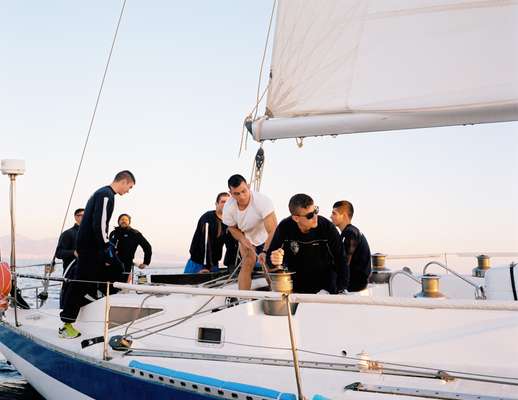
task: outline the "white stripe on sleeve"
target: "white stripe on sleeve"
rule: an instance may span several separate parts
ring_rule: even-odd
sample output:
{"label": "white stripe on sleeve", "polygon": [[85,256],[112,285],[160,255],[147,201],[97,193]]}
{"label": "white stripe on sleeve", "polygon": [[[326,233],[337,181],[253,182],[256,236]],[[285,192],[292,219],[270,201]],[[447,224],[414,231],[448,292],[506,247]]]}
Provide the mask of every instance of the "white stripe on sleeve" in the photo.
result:
{"label": "white stripe on sleeve", "polygon": [[107,205],[109,200],[108,197],[104,197],[103,200],[103,206],[101,220],[101,234],[105,243],[109,242],[107,231],[108,231],[107,226]]}

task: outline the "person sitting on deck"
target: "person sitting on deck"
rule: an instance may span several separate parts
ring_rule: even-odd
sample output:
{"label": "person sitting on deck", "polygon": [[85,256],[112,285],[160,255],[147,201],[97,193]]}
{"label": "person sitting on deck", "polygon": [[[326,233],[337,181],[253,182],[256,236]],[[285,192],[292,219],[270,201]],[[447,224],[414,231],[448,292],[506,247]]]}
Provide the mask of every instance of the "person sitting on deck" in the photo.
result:
{"label": "person sitting on deck", "polygon": [[[223,208],[230,196],[227,192],[222,192],[217,195],[215,206],[215,210],[208,211],[202,215],[198,221],[190,246],[190,258],[185,266],[184,273],[200,273],[215,272],[219,271],[219,263],[222,257],[224,244],[226,248],[226,253],[224,261],[224,265],[231,266],[235,261],[236,253],[236,249],[235,241],[229,232],[227,226],[222,222]],[[208,232],[205,231],[208,226]]]}
{"label": "person sitting on deck", "polygon": [[334,203],[331,218],[332,222],[341,230],[341,239],[344,245],[345,250],[349,267],[350,276],[348,288],[348,291],[353,292],[359,291],[365,289],[368,283],[368,279],[371,272],[371,254],[369,245],[365,236],[358,228],[351,224],[354,211],[353,205],[349,201],[343,200]]}
{"label": "person sitting on deck", "polygon": [[271,241],[267,259],[270,266],[277,267],[282,265],[290,271],[295,273],[293,277],[293,288],[295,293],[328,293],[335,294],[344,292],[348,284],[348,269],[343,244],[335,227],[330,221],[323,217],[318,215],[319,209],[315,206],[312,198],[305,194],[296,194],[289,200],[289,210],[291,215],[280,222]]}

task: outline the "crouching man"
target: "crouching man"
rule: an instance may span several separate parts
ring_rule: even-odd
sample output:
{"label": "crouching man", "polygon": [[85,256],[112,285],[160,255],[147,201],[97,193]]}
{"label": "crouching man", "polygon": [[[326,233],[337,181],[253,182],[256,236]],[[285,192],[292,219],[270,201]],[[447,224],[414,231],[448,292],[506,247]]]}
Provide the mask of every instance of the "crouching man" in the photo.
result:
{"label": "crouching man", "polygon": [[319,209],[315,206],[312,198],[305,194],[296,194],[289,200],[289,209],[291,216],[286,218],[279,223],[272,239],[267,256],[270,266],[277,267],[282,265],[290,271],[295,273],[293,277],[294,293],[329,293],[334,294],[343,292],[347,288],[348,282],[348,267],[344,247],[336,228],[330,221],[323,217],[318,215]]}

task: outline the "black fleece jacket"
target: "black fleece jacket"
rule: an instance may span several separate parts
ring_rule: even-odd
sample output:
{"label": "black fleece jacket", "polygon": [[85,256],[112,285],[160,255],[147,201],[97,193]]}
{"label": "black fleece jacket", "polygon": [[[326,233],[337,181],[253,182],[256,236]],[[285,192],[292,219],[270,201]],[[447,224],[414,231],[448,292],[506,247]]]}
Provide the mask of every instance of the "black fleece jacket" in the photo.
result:
{"label": "black fleece jacket", "polygon": [[80,256],[82,252],[91,253],[91,252],[102,253],[108,244],[108,232],[109,222],[113,212],[114,206],[114,199],[115,193],[110,186],[106,186],[97,190],[89,199],[85,208],[83,218],[78,230],[77,241],[77,250]]}
{"label": "black fleece jacket", "polygon": [[271,252],[282,247],[284,251],[284,258],[283,265],[295,273],[293,278],[294,284],[294,293],[317,293],[323,288],[333,295],[347,288],[349,273],[344,247],[337,230],[331,222],[322,216],[318,216],[318,226],[306,233],[302,233],[293,219],[289,217],[281,221],[277,227],[268,250],[267,259],[271,263]]}
{"label": "black fleece jacket", "polygon": [[115,246],[119,258],[124,264],[126,271],[131,268],[137,247],[140,246],[144,252],[144,264],[149,265],[151,261],[152,252],[152,248],[150,244],[139,231],[130,227],[126,228],[116,227],[110,234],[110,240]]}

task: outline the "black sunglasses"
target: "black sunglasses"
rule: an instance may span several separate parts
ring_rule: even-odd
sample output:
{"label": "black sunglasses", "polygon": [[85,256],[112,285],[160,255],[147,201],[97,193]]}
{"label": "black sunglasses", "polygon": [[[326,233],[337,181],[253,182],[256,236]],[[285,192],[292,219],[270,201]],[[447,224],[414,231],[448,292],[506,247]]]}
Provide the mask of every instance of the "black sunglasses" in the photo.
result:
{"label": "black sunglasses", "polygon": [[319,211],[319,207],[317,206],[316,205],[314,211],[308,213],[304,215],[299,215],[299,217],[304,217],[310,220],[314,218],[314,216],[318,215]]}

